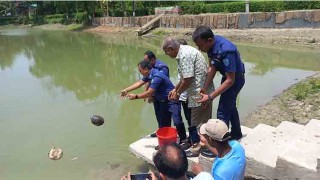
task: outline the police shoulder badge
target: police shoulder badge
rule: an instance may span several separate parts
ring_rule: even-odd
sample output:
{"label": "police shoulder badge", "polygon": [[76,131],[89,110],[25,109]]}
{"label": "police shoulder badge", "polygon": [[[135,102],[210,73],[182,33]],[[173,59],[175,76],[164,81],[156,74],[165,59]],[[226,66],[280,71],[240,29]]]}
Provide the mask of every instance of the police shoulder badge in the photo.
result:
{"label": "police shoulder badge", "polygon": [[223,59],[223,62],[225,66],[229,66],[230,63],[228,58],[224,58],[226,59]]}

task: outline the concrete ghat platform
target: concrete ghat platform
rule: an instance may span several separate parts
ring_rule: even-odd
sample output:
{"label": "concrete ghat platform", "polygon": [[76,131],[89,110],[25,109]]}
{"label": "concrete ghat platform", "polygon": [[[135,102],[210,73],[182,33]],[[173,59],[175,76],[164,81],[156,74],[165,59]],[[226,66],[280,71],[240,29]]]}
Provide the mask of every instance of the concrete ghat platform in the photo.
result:
{"label": "concrete ghat platform", "polygon": [[[274,127],[262,124],[260,124],[253,129],[243,126],[242,125],[243,137],[240,141],[246,151],[247,164],[246,169],[246,176],[261,179],[311,179],[320,180],[320,120],[312,119],[307,125],[301,125],[286,121],[282,122],[278,127]],[[156,151],[154,147],[158,145],[157,138],[151,138],[149,135],[131,144],[129,148],[130,152],[142,159],[153,165],[152,158]],[[198,158],[188,158],[189,164],[189,169],[194,162],[200,163],[204,168],[204,170],[210,172],[214,159],[207,158],[200,155]]]}
{"label": "concrete ghat platform", "polygon": [[[148,136],[145,137],[140,139],[137,141],[131,144],[130,144],[129,148],[130,152],[137,156],[138,158],[142,158],[143,159],[149,163],[153,165],[153,157],[156,152],[155,148],[158,144],[158,142],[157,138],[153,138],[148,135]],[[189,158],[188,157],[189,165],[195,162],[199,162],[199,158]]]}

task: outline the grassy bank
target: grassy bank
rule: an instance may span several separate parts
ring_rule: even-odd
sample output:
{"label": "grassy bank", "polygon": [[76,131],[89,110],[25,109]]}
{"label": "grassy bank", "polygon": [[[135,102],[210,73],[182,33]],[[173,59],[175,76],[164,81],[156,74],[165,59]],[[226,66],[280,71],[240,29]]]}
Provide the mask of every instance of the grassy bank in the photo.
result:
{"label": "grassy bank", "polygon": [[309,77],[302,81],[290,87],[278,96],[274,97],[271,101],[266,104],[259,107],[245,118],[242,122],[245,126],[254,127],[260,123],[262,123],[270,125],[275,126],[279,125],[282,121],[290,121],[302,124],[308,123],[307,122],[312,119],[320,119],[320,73],[319,73],[311,77]]}
{"label": "grassy bank", "polygon": [[59,23],[55,24],[46,24],[42,25],[32,26],[32,28],[42,29],[45,30],[56,30],[73,31],[80,31],[84,30],[89,27],[88,26],[84,24],[71,24],[65,25]]}

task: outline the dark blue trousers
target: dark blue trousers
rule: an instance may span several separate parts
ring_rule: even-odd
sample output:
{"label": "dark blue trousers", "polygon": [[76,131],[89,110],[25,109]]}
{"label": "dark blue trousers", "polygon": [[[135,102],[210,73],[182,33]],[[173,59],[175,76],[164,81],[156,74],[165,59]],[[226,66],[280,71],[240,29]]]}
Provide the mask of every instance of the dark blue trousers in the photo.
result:
{"label": "dark blue trousers", "polygon": [[175,126],[178,126],[183,123],[181,115],[181,104],[180,102],[168,101],[161,101],[155,98],[154,103],[153,102],[154,106],[155,113],[159,128],[164,127],[170,127],[171,125],[171,119],[172,117]]}
{"label": "dark blue trousers", "polygon": [[189,127],[191,126],[191,110],[188,106],[188,101],[179,101],[181,104],[184,112],[185,118],[187,122]]}
{"label": "dark blue trousers", "polygon": [[[233,138],[237,138],[242,137],[242,134],[240,125],[240,121],[238,111],[236,105],[236,100],[239,93],[245,83],[245,79],[244,74],[236,74],[235,82],[234,83],[228,90],[221,94],[217,111],[217,118],[224,121],[228,126],[229,128],[229,123],[231,123],[231,137]],[[224,76],[221,81],[221,85],[226,79]]]}

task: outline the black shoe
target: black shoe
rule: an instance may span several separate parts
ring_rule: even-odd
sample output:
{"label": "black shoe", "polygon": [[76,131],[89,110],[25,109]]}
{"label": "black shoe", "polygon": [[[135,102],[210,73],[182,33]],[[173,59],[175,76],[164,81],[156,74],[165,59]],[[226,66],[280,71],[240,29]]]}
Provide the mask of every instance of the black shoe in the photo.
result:
{"label": "black shoe", "polygon": [[158,136],[157,135],[155,131],[154,133],[152,133],[151,132],[150,137],[154,138]]}
{"label": "black shoe", "polygon": [[184,152],[186,152],[186,156],[189,157],[197,157],[199,156],[202,149],[202,145],[201,147],[200,143],[196,143],[192,145],[189,149]]}
{"label": "black shoe", "polygon": [[182,140],[179,144],[179,145],[182,150],[186,150],[190,148],[192,145],[188,140],[189,139],[186,139]]}
{"label": "black shoe", "polygon": [[191,151],[189,150],[191,149],[189,149],[185,151],[187,157],[197,157],[201,154],[198,153],[196,154]]}
{"label": "black shoe", "polygon": [[205,157],[209,158],[213,158],[217,156],[216,155],[208,149],[206,148],[202,149],[202,150],[200,154]]}

